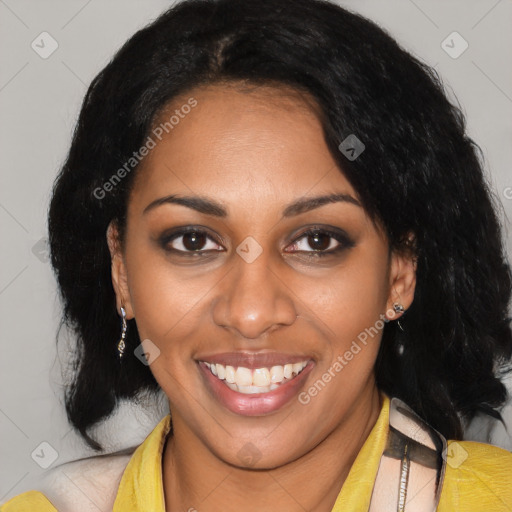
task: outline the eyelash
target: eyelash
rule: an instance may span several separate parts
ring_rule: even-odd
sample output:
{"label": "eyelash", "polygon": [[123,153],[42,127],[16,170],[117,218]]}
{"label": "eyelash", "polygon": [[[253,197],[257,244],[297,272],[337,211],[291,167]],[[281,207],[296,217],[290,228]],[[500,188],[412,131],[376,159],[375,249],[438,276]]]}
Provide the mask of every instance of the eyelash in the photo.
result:
{"label": "eyelash", "polygon": [[[300,234],[290,245],[294,245],[303,239],[309,236],[320,235],[326,235],[337,241],[339,245],[333,249],[325,250],[296,251],[305,254],[307,258],[313,258],[331,256],[347,249],[352,248],[355,244],[346,234],[319,227],[312,227]],[[169,248],[168,244],[182,236],[192,233],[199,235],[205,235],[209,239],[220,245],[206,230],[198,228],[189,227],[179,229],[169,234],[166,234],[160,237],[160,245],[168,252],[187,257],[202,257],[213,251],[216,252],[222,252],[215,250],[202,250],[194,251]]]}

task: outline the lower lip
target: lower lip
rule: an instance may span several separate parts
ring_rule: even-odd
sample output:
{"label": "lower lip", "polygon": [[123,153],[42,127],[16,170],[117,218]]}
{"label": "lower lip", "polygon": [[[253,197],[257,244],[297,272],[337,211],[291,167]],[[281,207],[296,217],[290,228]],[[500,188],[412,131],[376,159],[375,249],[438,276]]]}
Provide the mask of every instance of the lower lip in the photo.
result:
{"label": "lower lip", "polygon": [[255,416],[264,415],[276,411],[282,407],[298,394],[300,388],[314,365],[311,361],[297,376],[275,389],[265,393],[253,394],[245,394],[234,391],[228,387],[225,383],[213,375],[204,363],[200,362],[198,364],[207,383],[207,386],[217,400],[229,410],[234,413],[247,416]]}

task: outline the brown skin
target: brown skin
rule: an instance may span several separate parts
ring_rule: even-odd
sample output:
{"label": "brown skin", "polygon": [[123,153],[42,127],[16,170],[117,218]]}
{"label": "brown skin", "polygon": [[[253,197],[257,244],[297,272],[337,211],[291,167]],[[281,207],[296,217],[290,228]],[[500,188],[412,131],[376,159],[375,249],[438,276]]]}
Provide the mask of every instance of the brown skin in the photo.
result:
{"label": "brown skin", "polygon": [[[107,232],[112,258],[112,277],[119,309],[123,304],[129,318],[135,317],[141,339],[150,339],[162,352],[149,367],[169,399],[174,431],[165,444],[163,460],[163,483],[167,510],[243,510],[330,511],[353,462],[378,417],[381,403],[374,376],[374,366],[380,343],[381,331],[306,406],[293,399],[274,413],[248,418],[228,411],[208,393],[195,361],[206,355],[236,351],[274,351],[307,356],[316,362],[302,390],[307,390],[346,351],[361,332],[375,324],[383,314],[392,319],[392,304],[399,301],[406,310],[414,300],[415,266],[413,257],[389,251],[388,241],[382,230],[371,221],[362,207],[346,202],[331,203],[292,217],[282,217],[283,208],[297,199],[337,192],[359,198],[336,164],[324,141],[321,126],[309,103],[293,91],[266,87],[244,92],[227,84],[197,88],[172,102],[169,113],[193,96],[199,103],[151,152],[143,162],[129,200],[125,243],[121,248],[114,223]],[[169,253],[157,241],[165,230],[185,225],[206,227],[208,238],[194,247],[211,251],[203,259]],[[301,234],[312,226],[343,229],[354,243],[336,254],[306,259],[319,245]],[[143,214],[144,208],[155,199],[172,194],[206,196],[223,204],[229,215],[224,218],[203,214],[182,205],[166,203]],[[235,250],[248,235],[254,238],[264,251],[254,262],[248,264]],[[249,441],[261,455],[256,464],[246,463],[237,455]],[[166,244],[168,248],[191,250],[190,237],[182,236]],[[333,238],[323,238],[325,252],[341,244]]]}

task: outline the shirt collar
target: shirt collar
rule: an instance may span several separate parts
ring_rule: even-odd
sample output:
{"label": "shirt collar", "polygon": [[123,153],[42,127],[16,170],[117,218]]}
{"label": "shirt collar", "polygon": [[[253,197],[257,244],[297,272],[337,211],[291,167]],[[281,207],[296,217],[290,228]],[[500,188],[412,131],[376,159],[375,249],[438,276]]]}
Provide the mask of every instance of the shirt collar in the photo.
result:
{"label": "shirt collar", "polygon": [[[165,506],[162,475],[162,462],[163,448],[171,426],[170,415],[167,415],[159,422],[141,445],[135,451],[124,471],[113,508],[113,512],[137,511],[150,510],[154,512],[165,512]],[[331,512],[351,512],[368,510],[372,492],[381,456],[384,450],[389,426],[389,398],[381,391],[381,399],[382,407],[377,420],[356,458]]]}
{"label": "shirt collar", "polygon": [[389,414],[390,400],[388,396],[381,391],[380,394],[382,407],[379,415],[368,437],[359,452],[344,483],[333,507],[332,512],[355,512],[368,511],[380,461],[386,445],[389,428]]}
{"label": "shirt collar", "polygon": [[124,471],[113,508],[113,512],[125,512],[129,510],[134,512],[148,510],[155,512],[165,512],[165,507],[162,476],[162,457],[164,445],[171,426],[170,415],[169,413],[156,426],[139,447],[135,451]]}

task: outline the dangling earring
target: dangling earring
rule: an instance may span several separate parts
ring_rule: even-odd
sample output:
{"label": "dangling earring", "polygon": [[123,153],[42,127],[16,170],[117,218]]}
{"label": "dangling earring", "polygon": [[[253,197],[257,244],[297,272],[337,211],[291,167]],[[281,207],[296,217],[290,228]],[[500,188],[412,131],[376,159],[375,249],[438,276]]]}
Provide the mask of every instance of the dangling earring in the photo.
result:
{"label": "dangling earring", "polygon": [[120,362],[124,354],[125,348],[125,340],[127,328],[126,315],[124,308],[124,307],[121,306],[120,311],[121,309],[122,319],[122,328],[121,337],[119,341],[117,346],[119,358]]}
{"label": "dangling earring", "polygon": [[[405,309],[402,304],[398,303],[394,303],[393,305],[393,309],[395,313],[404,313],[405,311]],[[397,324],[401,331],[404,332],[404,330],[400,323],[400,320],[397,320]]]}

